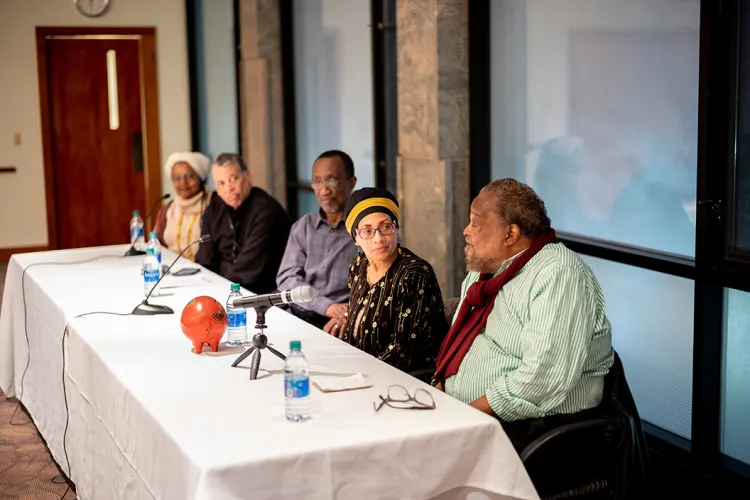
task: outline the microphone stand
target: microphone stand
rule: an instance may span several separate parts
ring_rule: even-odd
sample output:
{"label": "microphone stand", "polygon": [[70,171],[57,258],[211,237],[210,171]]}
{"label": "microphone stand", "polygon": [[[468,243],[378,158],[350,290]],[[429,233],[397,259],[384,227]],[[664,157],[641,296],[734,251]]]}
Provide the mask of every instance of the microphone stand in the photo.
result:
{"label": "microphone stand", "polygon": [[245,359],[252,354],[253,356],[251,361],[250,374],[250,380],[256,380],[258,374],[261,358],[262,349],[267,349],[281,359],[285,361],[286,357],[282,353],[267,344],[267,336],[262,332],[268,327],[265,323],[265,314],[268,309],[274,306],[255,306],[256,316],[256,327],[258,330],[254,335],[252,339],[252,345],[235,360],[231,366],[236,367]]}
{"label": "microphone stand", "polygon": [[[135,245],[139,238],[136,238],[132,243],[130,247],[124,255],[126,257],[131,256],[144,255],[147,253],[144,251],[135,249]],[[171,197],[171,194],[168,193],[164,195],[152,205],[144,220],[144,225],[149,220],[152,213],[159,203]]]}
{"label": "microphone stand", "polygon": [[135,307],[131,314],[134,315],[145,315],[174,314],[174,310],[168,306],[162,305],[150,304],[147,302],[160,283],[187,250],[190,247],[198,243],[204,243],[211,240],[211,234],[207,234],[187,245],[162,275],[149,292],[143,301]]}

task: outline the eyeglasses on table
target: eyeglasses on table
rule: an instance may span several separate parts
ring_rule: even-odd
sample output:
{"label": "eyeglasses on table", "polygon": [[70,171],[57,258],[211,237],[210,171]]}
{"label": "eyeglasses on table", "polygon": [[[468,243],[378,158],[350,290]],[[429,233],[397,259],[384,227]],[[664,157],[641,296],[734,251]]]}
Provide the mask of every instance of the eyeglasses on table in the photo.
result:
{"label": "eyeglasses on table", "polygon": [[388,406],[395,409],[420,410],[431,410],[437,408],[432,395],[428,391],[421,388],[416,389],[413,395],[404,387],[400,385],[390,385],[386,397],[379,395],[380,402],[373,402],[373,407],[376,412],[380,410],[383,406]]}

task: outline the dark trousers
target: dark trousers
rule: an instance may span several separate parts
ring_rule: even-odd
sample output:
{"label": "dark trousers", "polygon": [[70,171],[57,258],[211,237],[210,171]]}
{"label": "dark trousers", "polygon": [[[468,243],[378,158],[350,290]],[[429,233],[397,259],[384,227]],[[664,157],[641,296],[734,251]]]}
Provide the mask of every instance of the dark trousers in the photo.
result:
{"label": "dark trousers", "polygon": [[563,414],[553,415],[537,419],[513,421],[509,422],[501,421],[501,424],[517,452],[519,453],[538,437],[550,430],[562,425],[583,421],[595,417],[600,416],[601,412],[597,407],[572,414]]}
{"label": "dark trousers", "polygon": [[[605,475],[607,470],[612,469],[610,456],[602,456],[602,450],[608,449],[603,430],[599,427],[589,431],[577,432],[552,440],[524,464],[538,492],[542,497],[586,483],[583,477]],[[514,447],[519,454],[536,439],[549,431],[562,425],[579,422],[602,415],[598,407],[573,414],[562,414],[537,419],[508,422],[501,421],[502,426]],[[599,498],[593,495],[592,500]]]}

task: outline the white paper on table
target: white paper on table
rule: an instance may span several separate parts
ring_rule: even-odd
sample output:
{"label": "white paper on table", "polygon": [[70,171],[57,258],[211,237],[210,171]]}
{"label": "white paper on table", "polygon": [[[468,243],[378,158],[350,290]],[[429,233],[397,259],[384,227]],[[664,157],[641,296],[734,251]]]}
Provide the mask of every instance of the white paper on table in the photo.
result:
{"label": "white paper on table", "polygon": [[361,373],[356,374],[348,377],[340,378],[314,379],[312,384],[323,393],[332,392],[347,391],[372,387],[372,384],[366,381]]}

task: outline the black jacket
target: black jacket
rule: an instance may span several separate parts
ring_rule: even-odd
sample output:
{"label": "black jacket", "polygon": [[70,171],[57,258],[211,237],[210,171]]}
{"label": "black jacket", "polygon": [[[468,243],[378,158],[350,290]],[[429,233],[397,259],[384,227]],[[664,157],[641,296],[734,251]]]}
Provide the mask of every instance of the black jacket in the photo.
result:
{"label": "black jacket", "polygon": [[272,197],[260,188],[253,187],[247,199],[235,211],[218,196],[213,196],[203,216],[201,235],[211,234],[212,238],[210,242],[200,244],[196,257],[196,262],[231,281],[239,284],[254,293],[261,294],[273,292],[276,288],[276,277],[286,245],[291,227],[291,221],[282,206]]}

